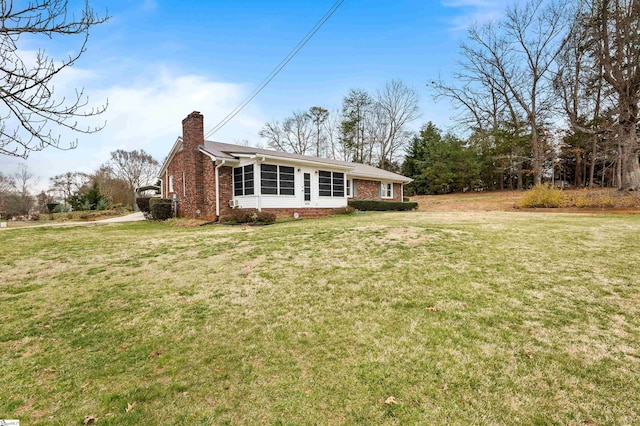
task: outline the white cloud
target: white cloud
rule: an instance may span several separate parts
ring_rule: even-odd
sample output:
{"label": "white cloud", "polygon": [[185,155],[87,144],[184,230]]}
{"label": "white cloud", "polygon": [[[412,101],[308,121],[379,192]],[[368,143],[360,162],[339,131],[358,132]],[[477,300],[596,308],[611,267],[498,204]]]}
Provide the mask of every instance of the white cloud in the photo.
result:
{"label": "white cloud", "polygon": [[478,23],[480,24],[500,19],[503,15],[509,1],[505,0],[445,0],[441,3],[446,7],[456,9],[458,13],[450,19],[449,23],[452,30],[456,31],[465,30],[473,23]]}
{"label": "white cloud", "polygon": [[[0,170],[4,173],[12,173],[19,163],[25,163],[40,179],[40,190],[47,187],[49,177],[68,171],[91,172],[109,159],[109,153],[117,149],[131,150],[143,149],[160,161],[167,155],[176,139],[182,133],[181,122],[191,111],[201,111],[205,120],[205,133],[211,129],[242,101],[248,91],[246,87],[234,83],[213,81],[207,77],[195,75],[183,75],[158,67],[153,75],[149,75],[145,82],[138,81],[130,84],[119,84],[103,89],[91,88],[93,73],[74,69],[55,84],[59,89],[68,84],[69,88],[85,84],[87,94],[98,104],[108,99],[108,110],[98,118],[99,122],[106,120],[106,127],[98,133],[89,135],[66,132],[62,135],[68,139],[79,138],[79,145],[75,150],[61,151],[52,148],[32,153],[27,161],[0,155]],[[258,132],[265,121],[258,107],[250,105],[211,138],[228,142],[248,140],[253,144],[259,143]]]}

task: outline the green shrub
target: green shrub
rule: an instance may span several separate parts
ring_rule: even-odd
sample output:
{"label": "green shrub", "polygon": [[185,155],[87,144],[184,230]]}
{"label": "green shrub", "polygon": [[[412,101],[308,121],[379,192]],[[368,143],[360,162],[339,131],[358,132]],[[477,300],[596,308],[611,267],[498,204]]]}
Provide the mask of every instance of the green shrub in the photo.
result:
{"label": "green shrub", "polygon": [[139,197],[141,198],[137,198],[136,203],[141,212],[147,213],[150,213],[150,201],[152,197]]}
{"label": "green shrub", "polygon": [[224,216],[223,221],[231,223],[271,223],[275,222],[276,218],[275,214],[268,212],[264,211],[260,212],[255,209],[247,209],[237,208],[232,210]]}
{"label": "green shrub", "polygon": [[520,207],[527,208],[556,208],[561,206],[563,199],[563,194],[561,190],[547,185],[540,184],[535,186],[531,189],[525,192],[520,202]]}
{"label": "green shrub", "polygon": [[105,211],[109,209],[109,203],[104,197],[99,199],[94,210]]}
{"label": "green shrub", "polygon": [[407,211],[416,209],[418,204],[417,202],[395,202],[383,201],[361,200],[351,200],[347,202],[349,206],[357,210],[364,211]]}
{"label": "green shrub", "polygon": [[56,209],[60,206],[60,203],[47,203],[47,209],[49,213],[53,213],[57,211]]}
{"label": "green shrub", "polygon": [[151,215],[154,220],[165,220],[170,218],[173,216],[172,199],[156,198],[152,198],[149,202],[150,211]]}

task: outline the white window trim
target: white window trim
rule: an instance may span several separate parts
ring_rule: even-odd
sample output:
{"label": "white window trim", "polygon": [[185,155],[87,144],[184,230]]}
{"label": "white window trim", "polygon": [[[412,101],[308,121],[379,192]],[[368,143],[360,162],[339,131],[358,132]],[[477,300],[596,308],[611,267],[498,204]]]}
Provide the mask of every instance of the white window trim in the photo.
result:
{"label": "white window trim", "polygon": [[381,181],[380,184],[380,194],[382,199],[393,199],[394,186],[392,182],[387,182]]}
{"label": "white window trim", "polygon": [[172,193],[174,192],[174,188],[173,175],[170,175],[169,178],[168,187],[169,185],[168,192]]}
{"label": "white window trim", "polygon": [[[353,198],[354,196],[354,179],[350,178],[349,179],[345,179],[345,194],[347,198]],[[349,182],[349,184],[347,187],[346,183]]]}
{"label": "white window trim", "polygon": [[[256,190],[256,173],[259,173],[259,165],[257,168],[255,163],[248,163],[243,165],[235,167],[232,167],[232,199],[243,197],[256,197],[260,194]],[[246,195],[245,193],[246,187],[245,189],[244,172],[244,168],[249,165],[253,166],[254,193]],[[243,186],[242,187],[242,195],[235,195],[235,175],[234,171],[237,167],[242,169],[242,178],[243,176],[242,182]]]}
{"label": "white window trim", "polygon": [[[292,198],[297,198],[296,191],[296,167],[292,166],[270,163],[264,163],[264,165],[269,165],[276,166],[276,184],[277,194],[266,194],[262,193],[262,179],[260,174],[260,195],[264,197]],[[294,192],[293,194],[281,194],[282,189],[280,183],[281,183],[280,176],[280,167],[289,167],[293,168],[294,178],[294,184],[293,188]],[[261,169],[262,163],[261,163],[259,168]],[[262,170],[259,171],[262,173]]]}
{"label": "white window trim", "polygon": [[[318,196],[322,198],[347,198],[346,193],[346,183],[344,183],[346,181],[347,177],[346,173],[342,172],[338,172],[329,170],[315,170],[318,177],[317,185],[318,189]],[[320,186],[319,188],[320,183],[319,178],[320,180],[320,172],[326,172],[330,173],[331,177],[331,195],[320,195]],[[343,175],[343,195],[334,195],[333,185],[334,183],[334,175],[336,172]]]}

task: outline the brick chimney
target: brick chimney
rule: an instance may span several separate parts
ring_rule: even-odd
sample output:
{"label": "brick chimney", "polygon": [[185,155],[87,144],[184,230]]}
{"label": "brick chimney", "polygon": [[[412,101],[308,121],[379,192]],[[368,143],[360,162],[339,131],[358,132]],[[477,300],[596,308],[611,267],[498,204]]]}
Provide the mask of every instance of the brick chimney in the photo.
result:
{"label": "brick chimney", "polygon": [[199,217],[203,211],[204,201],[203,156],[199,151],[199,147],[204,145],[204,133],[203,116],[199,111],[194,111],[187,116],[182,122],[183,130],[183,149],[184,161],[183,165],[185,174],[185,194],[181,202],[181,206],[185,214],[189,217]]}
{"label": "brick chimney", "polygon": [[199,111],[194,111],[187,116],[182,122],[183,130],[183,140],[184,148],[189,150],[193,149],[197,150],[198,146],[204,145],[204,133],[203,116]]}

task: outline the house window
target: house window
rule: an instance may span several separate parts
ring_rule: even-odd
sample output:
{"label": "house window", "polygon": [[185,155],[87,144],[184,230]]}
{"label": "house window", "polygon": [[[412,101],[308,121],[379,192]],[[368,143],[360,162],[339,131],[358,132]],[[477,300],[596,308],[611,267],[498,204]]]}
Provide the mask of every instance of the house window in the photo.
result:
{"label": "house window", "polygon": [[353,198],[355,195],[355,190],[354,183],[353,179],[347,179],[346,182],[346,196],[349,198]]}
{"label": "house window", "polygon": [[345,182],[344,173],[324,171],[319,171],[319,196],[330,197],[345,197]]}
{"label": "house window", "polygon": [[265,164],[261,164],[261,193],[268,195],[295,195],[295,171],[294,167]]}
{"label": "house window", "polygon": [[170,175],[169,177],[169,181],[168,183],[169,187],[168,192],[174,192],[173,175]]}
{"label": "house window", "polygon": [[393,184],[391,183],[385,182],[381,182],[380,189],[380,197],[390,199],[388,198],[393,198]]}
{"label": "house window", "polygon": [[254,195],[254,165],[246,165],[242,167],[238,167],[233,169],[234,182],[234,196]]}

